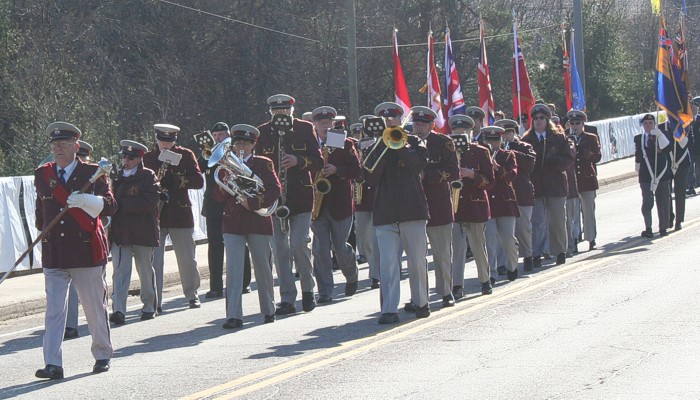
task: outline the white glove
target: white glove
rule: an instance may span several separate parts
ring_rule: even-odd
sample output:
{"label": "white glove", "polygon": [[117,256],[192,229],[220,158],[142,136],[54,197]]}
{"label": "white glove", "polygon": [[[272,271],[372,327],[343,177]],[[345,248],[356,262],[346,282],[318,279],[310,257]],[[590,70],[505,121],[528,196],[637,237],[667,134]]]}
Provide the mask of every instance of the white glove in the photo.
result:
{"label": "white glove", "polygon": [[93,218],[97,218],[103,209],[104,207],[104,201],[102,196],[98,196],[90,194],[74,192],[68,197],[67,202],[69,208],[81,208],[89,215]]}
{"label": "white glove", "polygon": [[655,128],[650,131],[650,134],[656,136],[657,138],[662,135],[663,135],[663,133],[660,129],[656,128]]}

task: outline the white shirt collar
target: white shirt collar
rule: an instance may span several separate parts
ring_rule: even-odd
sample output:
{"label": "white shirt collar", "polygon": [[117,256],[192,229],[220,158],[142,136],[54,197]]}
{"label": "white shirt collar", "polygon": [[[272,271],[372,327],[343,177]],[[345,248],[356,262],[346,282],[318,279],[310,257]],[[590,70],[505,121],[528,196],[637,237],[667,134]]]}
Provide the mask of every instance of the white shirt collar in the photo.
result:
{"label": "white shirt collar", "polygon": [[122,172],[123,177],[129,177],[135,175],[138,169],[138,165],[130,169],[123,169]]}
{"label": "white shirt collar", "polygon": [[71,164],[64,168],[59,167],[61,166],[56,165],[56,170],[59,177],[60,179],[60,175],[57,170],[63,169],[65,171],[64,178],[67,183],[68,181],[70,176],[77,166],[77,159],[74,159]]}

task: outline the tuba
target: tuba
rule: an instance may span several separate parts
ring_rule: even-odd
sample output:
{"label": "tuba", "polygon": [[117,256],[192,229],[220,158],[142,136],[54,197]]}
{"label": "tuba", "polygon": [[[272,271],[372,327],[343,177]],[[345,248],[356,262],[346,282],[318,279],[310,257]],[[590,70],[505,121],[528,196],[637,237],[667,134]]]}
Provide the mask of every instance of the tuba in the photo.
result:
{"label": "tuba", "polygon": [[398,150],[406,146],[408,134],[402,127],[390,127],[383,130],[381,141],[385,148],[375,160],[371,167],[367,166],[371,159],[372,161],[372,156],[376,149],[380,147],[379,144],[375,145],[363,162],[363,166],[368,172],[372,173],[376,168],[388,149]]}
{"label": "tuba", "polygon": [[[248,168],[243,161],[232,152],[230,148],[231,144],[231,139],[227,138],[212,149],[212,153],[208,162],[208,167],[211,168],[218,164],[218,166],[214,173],[214,180],[225,191],[237,199],[238,203],[241,204],[249,198],[254,198],[263,196],[264,188],[264,182]],[[277,206],[278,200],[275,201],[272,206],[253,211],[259,215],[265,217],[271,216],[274,213]],[[226,176],[223,180],[219,177],[222,170]]]}

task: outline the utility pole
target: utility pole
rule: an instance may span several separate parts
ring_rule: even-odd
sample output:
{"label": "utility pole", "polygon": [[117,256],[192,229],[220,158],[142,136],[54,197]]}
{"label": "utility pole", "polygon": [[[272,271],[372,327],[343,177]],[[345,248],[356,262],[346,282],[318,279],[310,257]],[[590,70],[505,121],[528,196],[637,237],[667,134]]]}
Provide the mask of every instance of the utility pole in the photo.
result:
{"label": "utility pole", "polygon": [[584,96],[586,92],[586,76],[585,72],[584,49],[583,40],[584,34],[582,12],[582,0],[573,0],[573,21],[575,48],[576,65],[584,92]]}
{"label": "utility pole", "polygon": [[357,65],[356,48],[356,29],[355,6],[355,0],[346,0],[347,26],[347,43],[348,76],[349,94],[350,99],[348,121],[349,123],[356,122],[359,115],[358,90]]}

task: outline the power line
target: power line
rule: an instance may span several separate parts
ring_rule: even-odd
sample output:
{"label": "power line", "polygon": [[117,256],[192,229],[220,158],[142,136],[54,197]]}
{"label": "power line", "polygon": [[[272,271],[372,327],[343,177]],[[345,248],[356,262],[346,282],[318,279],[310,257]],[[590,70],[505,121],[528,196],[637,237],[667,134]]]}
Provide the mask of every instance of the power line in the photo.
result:
{"label": "power line", "polygon": [[256,28],[292,37],[316,43],[320,43],[320,41],[315,39],[308,38],[298,35],[285,32],[262,26],[257,25],[225,16],[209,12],[180,4],[171,1],[165,0],[159,0],[160,2],[183,8],[188,10],[195,11],[199,13],[226,20],[232,22],[237,23]]}

